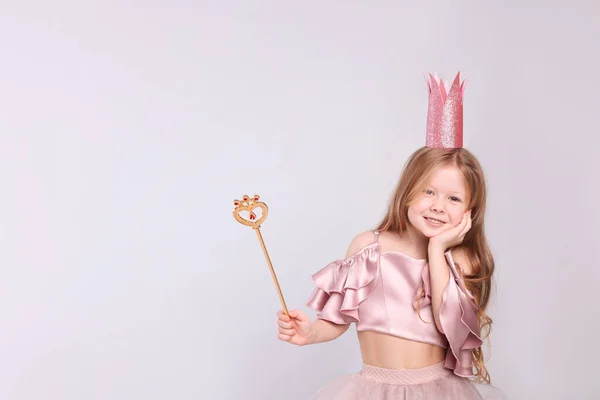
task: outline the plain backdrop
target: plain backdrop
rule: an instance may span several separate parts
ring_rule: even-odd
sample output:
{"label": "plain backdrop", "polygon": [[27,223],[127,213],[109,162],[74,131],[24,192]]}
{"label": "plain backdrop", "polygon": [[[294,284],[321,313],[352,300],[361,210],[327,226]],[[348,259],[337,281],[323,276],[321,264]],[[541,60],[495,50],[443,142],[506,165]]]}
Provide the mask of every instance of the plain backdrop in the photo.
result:
{"label": "plain backdrop", "polygon": [[465,145],[482,161],[490,187],[486,228],[497,266],[494,294],[489,311],[494,321],[488,365],[493,381],[513,399],[599,399],[598,371],[600,203],[598,148],[600,5],[591,1],[274,1],[40,1],[0,2],[0,400],[79,400],[304,399],[336,376],[360,370],[361,361],[354,327],[336,342],[300,348],[278,341],[275,317],[281,305],[255,232],[232,218],[233,199],[258,193],[269,206],[269,215],[261,230],[289,307],[302,309],[312,290],[311,274],[344,254],[352,237],[379,223],[407,156],[425,143],[427,96],[424,73],[437,72],[450,81],[459,70],[468,81],[465,93]]}

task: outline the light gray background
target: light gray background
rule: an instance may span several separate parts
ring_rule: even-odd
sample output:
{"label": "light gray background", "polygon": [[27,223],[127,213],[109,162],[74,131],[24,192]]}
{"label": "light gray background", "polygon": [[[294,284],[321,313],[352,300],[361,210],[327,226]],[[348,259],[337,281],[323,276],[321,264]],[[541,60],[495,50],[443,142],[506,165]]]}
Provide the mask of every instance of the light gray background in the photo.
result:
{"label": "light gray background", "polygon": [[490,312],[495,321],[489,365],[494,383],[514,398],[591,399],[600,396],[598,337],[599,162],[598,157],[600,5],[591,1],[447,2],[355,1],[94,1],[2,2],[0,10],[0,270],[0,398],[4,400],[304,399],[332,378],[361,368],[354,328],[338,341],[301,349],[276,340],[275,314],[280,304],[255,233],[231,217],[233,198],[260,193],[271,209],[262,231],[290,308],[301,308],[313,289],[309,275],[344,253],[352,237],[379,222],[407,155],[423,144],[427,101],[423,73],[437,71],[449,80],[460,69],[468,80],[465,96],[465,145],[481,159],[489,180],[488,234],[497,263],[496,292]]}

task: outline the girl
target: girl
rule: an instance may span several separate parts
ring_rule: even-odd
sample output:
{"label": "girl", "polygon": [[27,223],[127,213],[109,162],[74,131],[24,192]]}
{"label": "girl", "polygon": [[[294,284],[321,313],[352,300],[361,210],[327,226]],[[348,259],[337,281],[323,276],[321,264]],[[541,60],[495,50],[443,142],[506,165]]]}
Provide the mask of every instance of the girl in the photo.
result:
{"label": "girl", "polygon": [[[494,263],[484,232],[486,185],[480,164],[468,150],[462,148],[462,85],[458,74],[449,91],[430,74],[427,145],[413,153],[406,164],[386,214],[375,230],[361,233],[353,239],[344,258],[333,262],[312,276],[316,287],[306,306],[319,312],[314,323],[300,310],[291,310],[288,317],[280,310],[278,314],[279,339],[300,346],[331,341],[347,331],[351,323],[356,323],[364,367],[359,373],[339,378],[316,393],[311,399],[461,399],[504,398],[503,392],[489,385],[490,377],[485,367],[481,346],[491,327],[491,319],[484,313],[490,296]],[[472,378],[487,385],[474,384]]]}

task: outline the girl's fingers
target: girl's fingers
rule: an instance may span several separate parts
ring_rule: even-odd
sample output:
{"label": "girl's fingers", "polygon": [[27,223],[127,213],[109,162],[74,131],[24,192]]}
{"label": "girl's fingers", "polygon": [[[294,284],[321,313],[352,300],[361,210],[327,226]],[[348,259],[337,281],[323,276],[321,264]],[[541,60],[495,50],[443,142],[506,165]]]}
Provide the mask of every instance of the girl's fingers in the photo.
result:
{"label": "girl's fingers", "polygon": [[279,328],[279,333],[284,335],[291,336],[292,336],[296,334],[296,330],[294,329],[289,329]]}
{"label": "girl's fingers", "polygon": [[464,213],[466,214],[464,215],[462,220],[461,223],[463,226],[463,227],[467,225],[469,220],[469,217],[468,213]]}
{"label": "girl's fingers", "polygon": [[461,220],[454,228],[457,233],[457,235],[460,235],[466,225],[467,221],[467,218],[465,213],[461,219]]}
{"label": "girl's fingers", "polygon": [[459,238],[461,239],[465,236],[469,229],[468,225],[465,225],[461,230],[459,234]]}
{"label": "girl's fingers", "polygon": [[289,341],[291,340],[291,336],[283,334],[278,334],[278,338],[283,341]]}
{"label": "girl's fingers", "polygon": [[278,326],[285,329],[289,329],[293,327],[293,324],[291,322],[287,322],[280,320],[278,320]]}
{"label": "girl's fingers", "polygon": [[306,322],[310,322],[310,318],[299,310],[290,310],[289,312],[289,316],[291,317],[294,322],[301,322],[299,323]]}
{"label": "girl's fingers", "polygon": [[285,321],[289,321],[290,320],[289,316],[287,316],[281,309],[277,314],[278,319]]}
{"label": "girl's fingers", "polygon": [[470,228],[470,213],[466,212],[463,216],[460,222],[457,226],[458,235],[459,239],[462,239],[466,233]]}
{"label": "girl's fingers", "polygon": [[462,232],[461,231],[461,235],[463,238],[470,229],[471,229],[472,225],[472,221],[469,213],[469,215],[466,222],[465,226]]}

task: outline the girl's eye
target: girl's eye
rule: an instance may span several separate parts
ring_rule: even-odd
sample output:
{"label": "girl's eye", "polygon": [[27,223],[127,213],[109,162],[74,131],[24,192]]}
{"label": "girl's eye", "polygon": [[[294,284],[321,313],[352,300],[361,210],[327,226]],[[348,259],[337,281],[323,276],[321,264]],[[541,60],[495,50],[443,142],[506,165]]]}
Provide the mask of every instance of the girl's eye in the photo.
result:
{"label": "girl's eye", "polygon": [[451,201],[459,202],[462,201],[458,198],[453,196],[454,197],[449,198],[451,199]]}
{"label": "girl's eye", "polygon": [[424,191],[426,192],[425,193],[429,195],[433,194],[433,191],[428,189]]}

